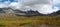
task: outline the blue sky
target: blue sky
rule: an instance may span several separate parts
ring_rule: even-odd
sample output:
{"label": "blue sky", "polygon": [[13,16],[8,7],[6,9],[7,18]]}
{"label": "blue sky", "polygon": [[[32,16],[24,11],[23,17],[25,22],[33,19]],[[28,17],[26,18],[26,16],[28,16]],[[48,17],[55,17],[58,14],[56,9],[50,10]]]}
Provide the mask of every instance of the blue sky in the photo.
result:
{"label": "blue sky", "polygon": [[60,9],[60,4],[56,4],[58,5],[54,5]]}
{"label": "blue sky", "polygon": [[[9,7],[13,8],[14,9],[18,9],[24,11],[31,10],[29,9],[36,11],[36,10],[41,13],[44,14],[46,14],[58,11],[60,8],[60,0],[53,0],[53,3],[52,0],[24,0],[20,1],[22,0],[15,0],[19,2],[15,2],[14,0],[8,0],[11,2],[6,2],[6,0],[0,0],[0,2],[4,2],[0,4],[0,8]],[[21,2],[23,1],[24,1],[25,2]],[[5,2],[7,3],[4,3]],[[10,4],[9,5],[9,3],[10,3]],[[6,4],[7,4],[7,5],[6,6]]]}
{"label": "blue sky", "polygon": [[58,7],[60,10],[60,0],[53,0],[53,5],[54,7]]}
{"label": "blue sky", "polygon": [[[8,0],[0,0],[0,2],[4,2]],[[14,2],[14,0],[9,0],[10,2]]]}

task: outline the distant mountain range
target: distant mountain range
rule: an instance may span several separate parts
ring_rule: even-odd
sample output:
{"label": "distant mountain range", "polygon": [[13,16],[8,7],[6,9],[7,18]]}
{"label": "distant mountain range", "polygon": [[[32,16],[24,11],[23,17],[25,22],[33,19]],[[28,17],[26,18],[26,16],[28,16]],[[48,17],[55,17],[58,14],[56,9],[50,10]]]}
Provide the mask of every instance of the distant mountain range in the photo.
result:
{"label": "distant mountain range", "polygon": [[14,10],[15,14],[18,15],[44,15],[42,14],[41,14],[37,11],[30,10],[28,11],[24,11],[18,10]]}
{"label": "distant mountain range", "polygon": [[42,14],[37,11],[29,10],[30,11],[26,11],[16,10],[18,9],[14,10],[10,8],[0,8],[0,14],[4,13],[5,14],[13,14],[18,16],[23,15],[52,15],[50,16],[56,15],[54,16],[59,15],[60,15],[60,10],[56,12],[54,12],[50,14]]}
{"label": "distant mountain range", "polygon": [[60,10],[57,11],[50,14],[49,15],[60,16]]}

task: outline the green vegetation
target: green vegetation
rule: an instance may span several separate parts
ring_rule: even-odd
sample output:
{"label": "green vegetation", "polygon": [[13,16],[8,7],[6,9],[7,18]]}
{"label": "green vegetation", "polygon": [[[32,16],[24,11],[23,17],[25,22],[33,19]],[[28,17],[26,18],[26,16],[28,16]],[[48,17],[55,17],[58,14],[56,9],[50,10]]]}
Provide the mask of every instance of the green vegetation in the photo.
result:
{"label": "green vegetation", "polygon": [[0,23],[0,27],[5,27],[5,25],[1,24]]}

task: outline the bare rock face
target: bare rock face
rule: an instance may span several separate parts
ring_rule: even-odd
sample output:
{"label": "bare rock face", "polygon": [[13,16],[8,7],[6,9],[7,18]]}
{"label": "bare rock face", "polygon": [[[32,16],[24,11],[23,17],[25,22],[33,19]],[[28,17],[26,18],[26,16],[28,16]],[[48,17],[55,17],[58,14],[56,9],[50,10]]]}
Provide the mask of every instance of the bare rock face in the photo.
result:
{"label": "bare rock face", "polygon": [[30,10],[26,12],[26,15],[39,15],[41,14],[37,11]]}
{"label": "bare rock face", "polygon": [[3,13],[7,14],[14,13],[14,11],[10,8],[0,8],[0,12]]}
{"label": "bare rock face", "polygon": [[16,16],[17,14],[17,16],[24,15],[30,16],[33,15],[44,15],[42,14],[37,11],[30,10],[28,11],[24,11],[18,10],[14,10]]}
{"label": "bare rock face", "polygon": [[0,16],[10,16],[14,15],[14,11],[10,8],[0,8]]}
{"label": "bare rock face", "polygon": [[14,10],[10,8],[0,8],[0,15],[2,13],[7,15],[12,14],[19,15],[17,16],[22,15],[42,15],[37,11],[30,10],[28,11],[24,11],[18,10]]}
{"label": "bare rock face", "polygon": [[19,16],[22,15],[26,15],[26,12],[19,10],[14,10],[15,15]]}
{"label": "bare rock face", "polygon": [[4,10],[0,8],[0,13],[5,13],[5,11],[2,11]]}

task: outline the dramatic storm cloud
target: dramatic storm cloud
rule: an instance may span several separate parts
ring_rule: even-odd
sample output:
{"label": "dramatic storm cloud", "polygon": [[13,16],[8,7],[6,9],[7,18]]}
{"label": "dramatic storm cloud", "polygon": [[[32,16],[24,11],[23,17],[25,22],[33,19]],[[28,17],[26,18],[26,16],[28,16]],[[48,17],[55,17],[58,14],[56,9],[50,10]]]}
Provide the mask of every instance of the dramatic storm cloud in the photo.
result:
{"label": "dramatic storm cloud", "polygon": [[[54,0],[12,0],[8,1],[0,2],[0,8],[8,8],[9,7],[15,10],[16,9],[23,10],[21,11],[26,11],[30,10],[37,11],[43,14],[48,14],[58,11],[60,9],[58,7],[53,4],[59,3],[57,0],[56,1]],[[0,0],[1,1],[3,0]],[[57,3],[55,3],[55,2],[56,2]]]}

